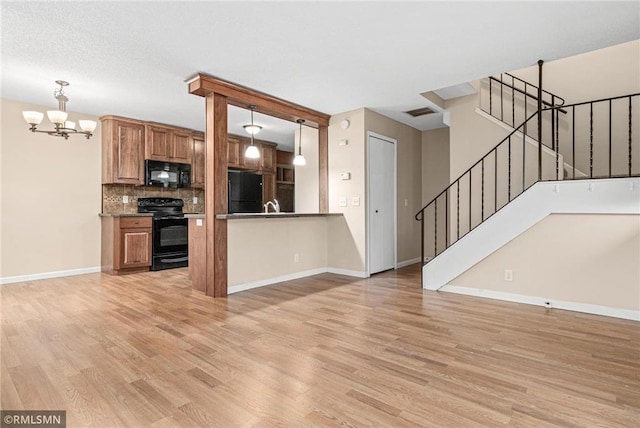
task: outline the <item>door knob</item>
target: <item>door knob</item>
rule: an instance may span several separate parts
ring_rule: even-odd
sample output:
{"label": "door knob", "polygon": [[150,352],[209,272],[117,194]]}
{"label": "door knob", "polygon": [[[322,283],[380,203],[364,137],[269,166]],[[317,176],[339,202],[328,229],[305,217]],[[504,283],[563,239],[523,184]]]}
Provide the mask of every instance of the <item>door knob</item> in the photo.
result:
{"label": "door knob", "polygon": [[375,209],[375,213],[378,213],[380,211],[376,210]]}

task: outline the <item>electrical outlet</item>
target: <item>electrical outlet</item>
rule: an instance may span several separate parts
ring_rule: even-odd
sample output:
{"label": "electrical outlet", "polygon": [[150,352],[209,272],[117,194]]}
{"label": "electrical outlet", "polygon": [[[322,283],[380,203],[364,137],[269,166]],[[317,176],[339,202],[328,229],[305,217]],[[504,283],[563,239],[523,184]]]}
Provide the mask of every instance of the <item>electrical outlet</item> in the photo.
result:
{"label": "electrical outlet", "polygon": [[297,263],[300,261],[299,254],[300,253],[295,253],[294,256],[294,262]]}
{"label": "electrical outlet", "polygon": [[408,205],[408,199],[404,199],[404,206],[407,207],[408,207],[409,203]]}
{"label": "electrical outlet", "polygon": [[127,195],[123,195],[122,200],[123,203],[128,204],[129,202],[129,197]]}
{"label": "electrical outlet", "polygon": [[352,197],[352,206],[360,206],[360,200],[359,196],[356,196]]}
{"label": "electrical outlet", "polygon": [[509,282],[513,281],[513,271],[510,269],[505,269],[504,272],[504,280]]}
{"label": "electrical outlet", "polygon": [[197,197],[193,197],[193,204],[198,204],[198,199]]}
{"label": "electrical outlet", "polygon": [[347,198],[345,197],[340,197],[339,200],[339,206],[342,207],[346,207],[347,205]]}

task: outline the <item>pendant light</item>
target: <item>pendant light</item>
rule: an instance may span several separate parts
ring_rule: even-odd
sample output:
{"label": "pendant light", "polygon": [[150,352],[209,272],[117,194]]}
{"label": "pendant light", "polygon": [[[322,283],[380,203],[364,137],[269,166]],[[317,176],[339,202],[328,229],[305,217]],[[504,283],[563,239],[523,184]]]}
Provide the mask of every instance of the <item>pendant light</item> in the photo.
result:
{"label": "pendant light", "polygon": [[306,121],[303,119],[298,119],[296,122],[300,124],[299,139],[299,150],[293,161],[293,164],[297,166],[302,166],[306,165],[306,161],[304,157],[301,153],[302,131],[302,124]]}
{"label": "pendant light", "polygon": [[254,134],[258,132],[262,128],[253,124],[253,113],[256,108],[257,107],[253,105],[248,106],[251,112],[251,124],[244,127],[251,136],[251,143],[246,149],[244,154],[245,158],[253,159],[257,159],[260,157],[260,153],[258,147],[254,145]]}

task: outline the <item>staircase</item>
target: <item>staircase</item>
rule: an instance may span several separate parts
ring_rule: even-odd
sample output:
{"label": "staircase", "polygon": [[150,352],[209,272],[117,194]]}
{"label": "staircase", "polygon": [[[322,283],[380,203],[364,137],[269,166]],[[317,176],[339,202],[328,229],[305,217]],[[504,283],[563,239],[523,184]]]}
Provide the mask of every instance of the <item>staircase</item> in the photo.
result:
{"label": "staircase", "polygon": [[[421,224],[422,288],[437,289],[459,274],[460,267],[443,274],[451,263],[443,259],[467,258],[469,262],[457,265],[470,267],[479,260],[479,255],[495,250],[518,234],[499,239],[483,247],[500,229],[500,224],[519,223],[525,225],[520,219],[527,216],[527,210],[515,209],[512,203],[535,186],[539,193],[547,182],[553,191],[559,191],[561,180],[598,180],[598,190],[603,190],[602,180],[615,178],[640,176],[639,128],[640,93],[567,105],[562,98],[507,73],[483,80],[482,87],[488,95],[481,102],[481,110],[491,118],[509,126],[512,130],[509,134],[418,212],[415,217]],[[470,251],[460,249],[460,241],[473,231],[483,227],[486,233],[474,233],[485,237]],[[493,217],[510,205],[517,221],[510,220],[502,213],[500,223]],[[543,209],[530,218],[539,222],[539,215],[548,215],[548,210]],[[634,180],[629,190],[637,192],[640,181]],[[607,200],[607,196],[600,194],[602,201]],[[487,227],[487,221],[493,218],[491,225]],[[540,199],[537,203],[551,204]],[[592,202],[599,203],[597,198],[592,198]],[[512,233],[519,233],[516,226]]]}

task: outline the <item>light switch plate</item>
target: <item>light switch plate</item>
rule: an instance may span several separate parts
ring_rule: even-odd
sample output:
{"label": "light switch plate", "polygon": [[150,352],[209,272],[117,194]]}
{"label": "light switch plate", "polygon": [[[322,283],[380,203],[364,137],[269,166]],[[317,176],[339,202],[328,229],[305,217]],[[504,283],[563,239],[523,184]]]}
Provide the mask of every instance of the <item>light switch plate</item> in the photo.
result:
{"label": "light switch plate", "polygon": [[196,226],[202,226],[203,224],[203,223],[202,219],[196,219]]}
{"label": "light switch plate", "polygon": [[129,202],[129,197],[127,195],[123,195],[122,200],[123,203],[128,204]]}
{"label": "light switch plate", "polygon": [[339,206],[342,207],[346,207],[347,205],[347,198],[345,197],[340,197],[339,200]]}
{"label": "light switch plate", "polygon": [[360,206],[360,200],[359,196],[356,196],[352,197],[352,206]]}
{"label": "light switch plate", "polygon": [[198,199],[197,197],[193,197],[193,204],[197,204],[198,203]]}
{"label": "light switch plate", "polygon": [[351,175],[350,172],[341,172],[340,175],[341,180],[349,180],[351,179]]}

